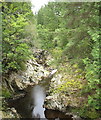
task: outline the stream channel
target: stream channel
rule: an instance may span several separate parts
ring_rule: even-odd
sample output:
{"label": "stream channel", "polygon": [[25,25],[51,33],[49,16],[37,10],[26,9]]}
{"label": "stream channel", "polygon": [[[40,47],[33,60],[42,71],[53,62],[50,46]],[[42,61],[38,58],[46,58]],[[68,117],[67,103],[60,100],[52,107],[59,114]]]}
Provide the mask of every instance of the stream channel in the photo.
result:
{"label": "stream channel", "polygon": [[19,115],[22,117],[20,118],[33,118],[33,119],[37,118],[41,119],[39,118],[43,118],[55,120],[59,120],[64,119],[69,120],[73,120],[72,115],[66,115],[65,113],[58,110],[54,110],[46,108],[46,106],[44,109],[45,104],[44,100],[45,101],[46,94],[44,88],[39,85],[34,85],[36,86],[30,86],[30,87],[26,89],[26,94],[21,97],[17,99],[10,99],[8,102],[9,107],[14,107]]}

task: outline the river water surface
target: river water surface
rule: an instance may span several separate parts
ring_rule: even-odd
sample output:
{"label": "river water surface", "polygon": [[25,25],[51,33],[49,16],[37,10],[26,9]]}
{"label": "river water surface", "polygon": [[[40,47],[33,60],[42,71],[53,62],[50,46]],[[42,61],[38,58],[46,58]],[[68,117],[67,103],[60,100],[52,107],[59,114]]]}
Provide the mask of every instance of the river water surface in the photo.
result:
{"label": "river water surface", "polygon": [[14,107],[17,111],[20,114],[21,118],[43,118],[57,120],[57,119],[59,120],[64,119],[69,120],[73,120],[72,115],[65,115],[65,113],[63,112],[58,111],[60,110],[56,110],[48,109],[43,107],[44,105],[44,101],[46,96],[45,93],[44,89],[41,86],[37,85],[27,90],[27,94],[26,92],[25,96],[21,97],[17,99],[13,99],[9,100],[8,104],[10,107]]}

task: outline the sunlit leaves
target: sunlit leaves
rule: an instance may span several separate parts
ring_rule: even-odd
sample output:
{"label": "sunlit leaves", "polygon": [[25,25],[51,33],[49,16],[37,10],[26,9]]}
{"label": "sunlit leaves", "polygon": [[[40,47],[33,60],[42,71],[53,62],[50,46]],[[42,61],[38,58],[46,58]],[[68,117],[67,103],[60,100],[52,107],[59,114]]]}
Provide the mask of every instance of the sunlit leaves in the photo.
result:
{"label": "sunlit leaves", "polygon": [[[22,3],[16,2],[12,3],[8,2],[5,2],[2,4],[3,8],[2,12],[3,22],[3,54],[3,73],[7,73],[11,71],[16,71],[24,69],[25,63],[30,57],[30,52],[29,48],[30,48],[28,44],[27,43],[29,42],[24,42],[26,31],[25,32],[25,27],[28,25],[31,18],[30,16],[34,17],[33,16],[30,4],[26,2]],[[30,18],[27,17],[29,16]]]}

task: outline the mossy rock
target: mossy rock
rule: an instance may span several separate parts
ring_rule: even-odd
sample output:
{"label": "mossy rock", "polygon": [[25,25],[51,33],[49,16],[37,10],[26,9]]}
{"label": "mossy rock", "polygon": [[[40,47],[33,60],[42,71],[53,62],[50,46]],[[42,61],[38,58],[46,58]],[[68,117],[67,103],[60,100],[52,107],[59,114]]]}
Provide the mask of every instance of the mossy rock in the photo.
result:
{"label": "mossy rock", "polygon": [[96,110],[92,108],[93,109],[87,109],[83,108],[85,109],[81,108],[83,109],[80,108],[78,111],[79,115],[82,117],[84,117],[89,119],[94,120],[100,117],[100,115]]}
{"label": "mossy rock", "polygon": [[96,110],[92,109],[92,110],[87,112],[87,116],[92,119],[96,119],[100,117],[100,115]]}
{"label": "mossy rock", "polygon": [[7,88],[3,87],[2,88],[2,97],[8,98],[11,97],[11,93]]}

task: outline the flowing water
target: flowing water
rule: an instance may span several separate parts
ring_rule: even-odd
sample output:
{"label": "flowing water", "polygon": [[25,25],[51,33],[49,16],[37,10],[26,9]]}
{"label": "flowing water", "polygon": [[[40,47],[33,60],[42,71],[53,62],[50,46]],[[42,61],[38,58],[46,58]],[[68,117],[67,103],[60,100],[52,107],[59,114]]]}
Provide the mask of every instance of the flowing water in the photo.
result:
{"label": "flowing water", "polygon": [[45,118],[45,113],[44,115],[45,108],[43,108],[44,103],[46,95],[45,96],[45,91],[44,90],[41,86],[37,85],[33,88],[32,93],[32,95],[31,95],[33,99],[34,109],[32,111],[32,118]]}
{"label": "flowing water", "polygon": [[58,111],[60,110],[56,110],[48,109],[43,107],[44,105],[44,101],[46,96],[44,88],[38,85],[37,85],[32,88],[29,89],[31,90],[28,90],[26,95],[18,99],[13,100],[9,100],[9,102],[8,103],[10,107],[14,107],[21,116],[23,118],[43,118],[50,119],[50,118],[54,120],[59,120],[64,119],[69,120],[73,120],[72,117],[72,115],[65,115],[65,113],[63,112]]}

